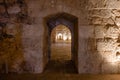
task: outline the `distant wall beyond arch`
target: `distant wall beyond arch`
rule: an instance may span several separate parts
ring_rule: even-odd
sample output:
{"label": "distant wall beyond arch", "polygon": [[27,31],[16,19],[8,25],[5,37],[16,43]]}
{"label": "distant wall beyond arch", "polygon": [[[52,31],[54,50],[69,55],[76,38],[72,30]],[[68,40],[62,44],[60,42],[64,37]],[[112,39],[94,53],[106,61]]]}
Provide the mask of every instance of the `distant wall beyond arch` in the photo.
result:
{"label": "distant wall beyond arch", "polygon": [[58,43],[56,42],[60,43],[58,42],[67,43],[65,42],[71,43],[72,39],[71,36],[71,32],[69,28],[67,26],[63,25],[59,25],[54,28],[53,29],[51,33],[51,43]]}

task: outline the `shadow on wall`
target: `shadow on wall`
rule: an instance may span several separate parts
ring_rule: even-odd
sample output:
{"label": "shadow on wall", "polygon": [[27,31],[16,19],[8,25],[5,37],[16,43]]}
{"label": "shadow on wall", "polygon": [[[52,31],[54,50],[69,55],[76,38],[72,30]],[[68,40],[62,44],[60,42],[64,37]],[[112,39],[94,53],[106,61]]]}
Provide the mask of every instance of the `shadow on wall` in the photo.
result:
{"label": "shadow on wall", "polygon": [[[16,73],[33,72],[31,73],[35,72],[33,68],[34,68],[33,66],[34,64],[32,62],[28,61],[26,61],[25,54],[24,55],[25,51],[25,49],[24,51],[26,44],[23,44],[28,42],[29,41],[25,41],[29,39],[27,39],[25,40],[25,38],[23,43],[23,34],[24,32],[22,28],[23,28],[23,24],[30,25],[31,25],[33,21],[32,20],[30,16],[28,16],[27,9],[28,11],[27,7],[27,3],[23,0],[9,0],[11,1],[5,0],[1,0],[0,3],[0,18],[1,16],[0,21],[0,73]],[[10,5],[9,6],[9,7],[6,6]],[[30,55],[29,53],[28,55]]]}

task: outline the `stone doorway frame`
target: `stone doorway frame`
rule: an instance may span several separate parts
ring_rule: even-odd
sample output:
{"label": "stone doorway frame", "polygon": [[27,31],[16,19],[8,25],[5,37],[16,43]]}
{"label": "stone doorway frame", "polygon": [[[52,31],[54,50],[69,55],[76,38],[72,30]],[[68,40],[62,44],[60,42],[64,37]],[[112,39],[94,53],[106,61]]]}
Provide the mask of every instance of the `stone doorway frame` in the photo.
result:
{"label": "stone doorway frame", "polygon": [[71,39],[71,51],[72,61],[75,62],[75,66],[76,66],[78,70],[78,19],[77,17],[67,13],[56,13],[58,14],[49,15],[44,18],[45,31],[44,33],[45,35],[44,40],[45,40],[43,44],[44,45],[44,49],[43,52],[44,50],[43,56],[44,58],[43,59],[45,63],[44,66],[47,64],[50,59],[51,55],[50,57],[51,51],[51,47],[50,49],[51,45],[51,33],[53,29],[57,26],[62,24],[63,25],[64,25],[70,30],[72,38]]}

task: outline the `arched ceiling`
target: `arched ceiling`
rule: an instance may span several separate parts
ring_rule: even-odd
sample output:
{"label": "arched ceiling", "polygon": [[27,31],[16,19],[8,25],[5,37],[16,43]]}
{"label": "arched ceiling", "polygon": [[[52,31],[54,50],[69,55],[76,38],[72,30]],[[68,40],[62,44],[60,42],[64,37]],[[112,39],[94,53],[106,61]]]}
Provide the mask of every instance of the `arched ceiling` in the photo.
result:
{"label": "arched ceiling", "polygon": [[46,17],[47,25],[49,27],[50,33],[52,29],[58,25],[62,24],[63,25],[67,26],[71,31],[72,32],[73,32],[74,26],[78,19],[76,19],[78,18],[74,16],[67,13],[57,13],[59,14],[51,15],[50,15]]}

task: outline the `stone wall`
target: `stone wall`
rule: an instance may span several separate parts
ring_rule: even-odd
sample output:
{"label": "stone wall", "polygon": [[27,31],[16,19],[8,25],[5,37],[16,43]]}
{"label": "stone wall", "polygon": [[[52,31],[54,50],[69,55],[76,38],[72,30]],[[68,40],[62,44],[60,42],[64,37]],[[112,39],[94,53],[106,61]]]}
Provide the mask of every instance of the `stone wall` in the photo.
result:
{"label": "stone wall", "polygon": [[14,5],[12,1],[5,1],[1,0],[0,3],[0,30],[1,28],[0,33],[0,73],[4,73],[19,72],[19,73],[23,71],[21,68],[23,64],[24,58],[23,60],[22,48],[21,39],[22,41],[21,36],[21,25],[19,20],[20,20],[18,15],[21,11],[20,4],[16,2],[15,1]]}
{"label": "stone wall", "polygon": [[119,56],[120,50],[120,22],[119,24],[120,18],[120,9],[119,11],[120,5],[120,1],[118,0],[0,0],[0,72],[3,73],[14,72],[21,73],[28,72],[35,73],[39,73],[43,72],[44,68],[48,61],[48,50],[47,43],[46,39],[48,38],[47,29],[46,25],[44,21],[44,18],[49,15],[58,13],[62,13],[62,12],[71,14],[78,18],[78,67],[78,72],[81,73],[119,73],[119,64],[119,59],[117,59],[118,54]]}
{"label": "stone wall", "polygon": [[120,19],[120,9],[119,11],[120,5],[119,6],[120,2],[119,0],[118,0],[103,0],[102,3],[104,5],[101,5],[96,2],[97,3],[93,2],[95,3],[93,4],[100,5],[98,6],[93,5],[95,6],[89,11],[91,12],[90,16],[91,20],[91,25],[95,26],[94,27],[95,33],[96,44],[97,48],[97,55],[98,53],[101,57],[102,58],[101,63],[101,73],[120,73],[119,70],[119,59],[117,57],[120,52],[120,46],[119,46],[120,44],[119,39],[120,31],[120,27],[119,23]]}

